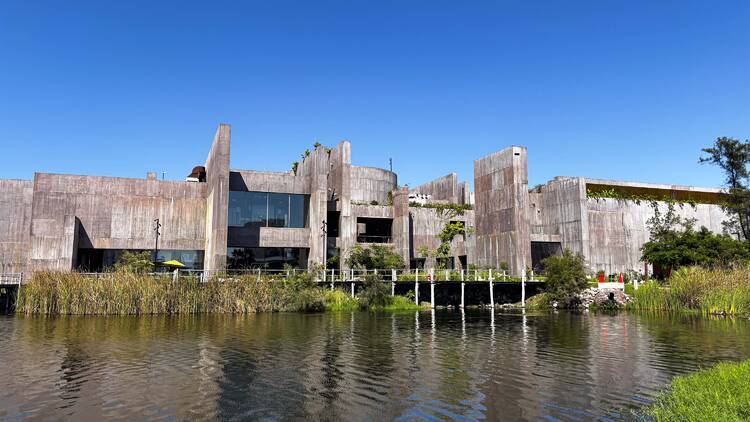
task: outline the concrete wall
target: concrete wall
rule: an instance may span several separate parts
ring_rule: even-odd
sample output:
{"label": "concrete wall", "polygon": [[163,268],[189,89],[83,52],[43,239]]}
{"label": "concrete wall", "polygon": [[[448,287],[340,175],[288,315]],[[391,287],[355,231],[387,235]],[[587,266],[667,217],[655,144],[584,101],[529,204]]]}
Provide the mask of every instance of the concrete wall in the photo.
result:
{"label": "concrete wall", "polygon": [[231,130],[229,125],[221,124],[215,134],[206,162],[206,205],[204,219],[205,223],[204,244],[204,269],[209,270],[223,270],[226,266],[228,222],[228,215],[227,211],[228,203],[229,181],[230,147]]}
{"label": "concrete wall", "polygon": [[[642,245],[649,240],[649,233],[645,222],[654,215],[654,210],[648,202],[636,203],[632,201],[614,199],[590,198],[586,200],[588,224],[588,246],[587,263],[592,271],[605,270],[608,274],[630,270],[642,272],[645,265],[640,261]],[[727,216],[719,205],[701,204],[692,205],[685,204],[675,206],[675,210],[682,218],[697,218],[696,228],[703,226],[716,233],[722,233],[722,222],[726,220]],[[665,202],[658,202],[658,208],[665,213],[668,206]]]}
{"label": "concrete wall", "polygon": [[476,238],[477,261],[479,265],[499,268],[502,262],[507,263],[512,274],[520,274],[526,267],[531,265],[528,180],[527,152],[525,148],[513,146],[474,161]]}
{"label": "concrete wall", "polygon": [[585,181],[581,178],[575,178],[557,177],[545,185],[540,192],[531,192],[529,197],[530,205],[529,213],[531,228],[531,241],[560,242],[563,249],[568,249],[575,253],[580,253],[584,256],[588,256],[588,225]]}
{"label": "concrete wall", "polygon": [[395,173],[380,168],[351,166],[351,199],[354,201],[369,203],[374,200],[381,204],[386,204],[388,201],[388,194],[397,188],[397,177]]}
{"label": "concrete wall", "polygon": [[410,189],[410,193],[417,193],[431,196],[431,201],[445,201],[449,203],[460,204],[469,204],[468,182],[458,182],[458,176],[455,172],[450,174]]}
{"label": "concrete wall", "polygon": [[30,243],[31,215],[33,195],[33,182],[25,180],[0,180],[0,272],[25,272],[29,253]]}
{"label": "concrete wall", "polygon": [[69,270],[75,265],[75,254],[78,248],[127,249],[152,249],[154,245],[154,219],[159,218],[162,225],[159,249],[203,250],[205,242],[205,221],[206,209],[205,196],[206,184],[200,183],[36,173],[34,181],[31,227],[31,244],[30,263],[31,269]]}

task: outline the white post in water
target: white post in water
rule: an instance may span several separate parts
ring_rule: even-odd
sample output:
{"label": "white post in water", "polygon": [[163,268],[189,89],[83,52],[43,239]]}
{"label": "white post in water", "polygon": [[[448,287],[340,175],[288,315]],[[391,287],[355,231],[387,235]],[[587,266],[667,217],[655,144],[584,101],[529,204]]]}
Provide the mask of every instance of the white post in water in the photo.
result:
{"label": "white post in water", "polygon": [[490,300],[490,305],[494,310],[494,293],[493,282],[491,279],[489,282]]}
{"label": "white post in water", "polygon": [[522,272],[521,283],[521,299],[522,307],[525,307],[525,288],[526,276],[526,272],[524,271]]}
{"label": "white post in water", "polygon": [[417,267],[415,274],[415,292],[414,290],[415,304],[419,306],[419,270]]}
{"label": "white post in water", "polygon": [[354,270],[352,267],[351,272],[351,276],[350,280],[354,280]]}
{"label": "white post in water", "polygon": [[445,281],[450,281],[450,271],[446,269],[444,272],[445,274]]}
{"label": "white post in water", "polygon": [[353,280],[351,283],[351,297],[354,298],[355,296],[355,284]]}
{"label": "white post in water", "polygon": [[493,272],[491,271],[493,271],[490,267],[489,272],[489,277],[488,275],[489,281],[493,281]]}
{"label": "white post in water", "polygon": [[463,309],[465,306],[465,283],[462,279],[461,286],[461,300],[460,307]]}
{"label": "white post in water", "polygon": [[395,288],[397,277],[397,273],[395,269],[392,269],[391,272],[391,295],[394,296],[395,296]]}
{"label": "white post in water", "polygon": [[431,308],[435,309],[435,283],[433,280],[431,283]]}

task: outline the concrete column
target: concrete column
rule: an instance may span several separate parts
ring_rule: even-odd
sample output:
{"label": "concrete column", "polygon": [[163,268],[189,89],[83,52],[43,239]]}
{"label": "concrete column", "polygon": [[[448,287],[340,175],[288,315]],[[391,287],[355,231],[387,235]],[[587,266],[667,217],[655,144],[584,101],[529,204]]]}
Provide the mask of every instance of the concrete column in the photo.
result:
{"label": "concrete column", "polygon": [[206,226],[204,264],[204,269],[211,271],[226,269],[228,222],[229,168],[230,158],[230,146],[231,130],[229,124],[220,124],[217,130],[205,164],[207,189],[206,204]]}
{"label": "concrete column", "polygon": [[478,262],[498,269],[501,262],[507,262],[512,273],[523,271],[522,262],[531,262],[530,237],[528,178],[527,152],[525,148],[513,146],[474,161],[475,198],[476,245]]}

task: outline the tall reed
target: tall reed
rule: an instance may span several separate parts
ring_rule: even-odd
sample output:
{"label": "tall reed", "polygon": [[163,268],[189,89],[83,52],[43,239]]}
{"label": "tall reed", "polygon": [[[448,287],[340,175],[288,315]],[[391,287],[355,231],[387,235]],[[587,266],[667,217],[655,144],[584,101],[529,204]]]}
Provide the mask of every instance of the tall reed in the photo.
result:
{"label": "tall reed", "polygon": [[266,311],[297,311],[320,310],[324,309],[324,292],[313,284],[307,276],[296,276],[289,279],[259,278],[255,276],[247,276],[229,279],[215,279],[202,284],[197,278],[184,277],[174,282],[170,276],[157,276],[138,274],[130,272],[114,272],[95,277],[65,272],[37,272],[20,290],[17,305],[17,312],[32,314],[119,315],[195,313],[250,313]]}
{"label": "tall reed", "polygon": [[743,266],[732,269],[708,269],[697,267],[683,268],[675,272],[664,285],[651,281],[640,286],[635,292],[635,299],[631,306],[636,309],[676,311],[691,310],[697,310],[707,314],[717,314],[750,315],[750,266]]}

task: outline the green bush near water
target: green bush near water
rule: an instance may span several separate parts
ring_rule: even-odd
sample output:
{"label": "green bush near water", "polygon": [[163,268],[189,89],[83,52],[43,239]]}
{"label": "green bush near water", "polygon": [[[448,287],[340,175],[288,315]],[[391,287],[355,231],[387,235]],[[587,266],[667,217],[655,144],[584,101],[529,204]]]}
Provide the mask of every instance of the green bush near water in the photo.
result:
{"label": "green bush near water", "polygon": [[658,422],[687,421],[745,421],[750,420],[750,360],[738,364],[730,363],[722,363],[711,369],[705,370],[686,376],[676,377],[671,383],[667,393],[658,398],[656,402],[646,410],[646,414]]}
{"label": "green bush near water", "polygon": [[642,284],[634,293],[634,302],[628,306],[632,309],[647,310],[680,311],[693,310],[708,314],[750,315],[750,267],[744,266],[729,270],[719,269],[707,269],[696,267],[682,268],[674,272],[666,284],[662,285],[654,281]]}

